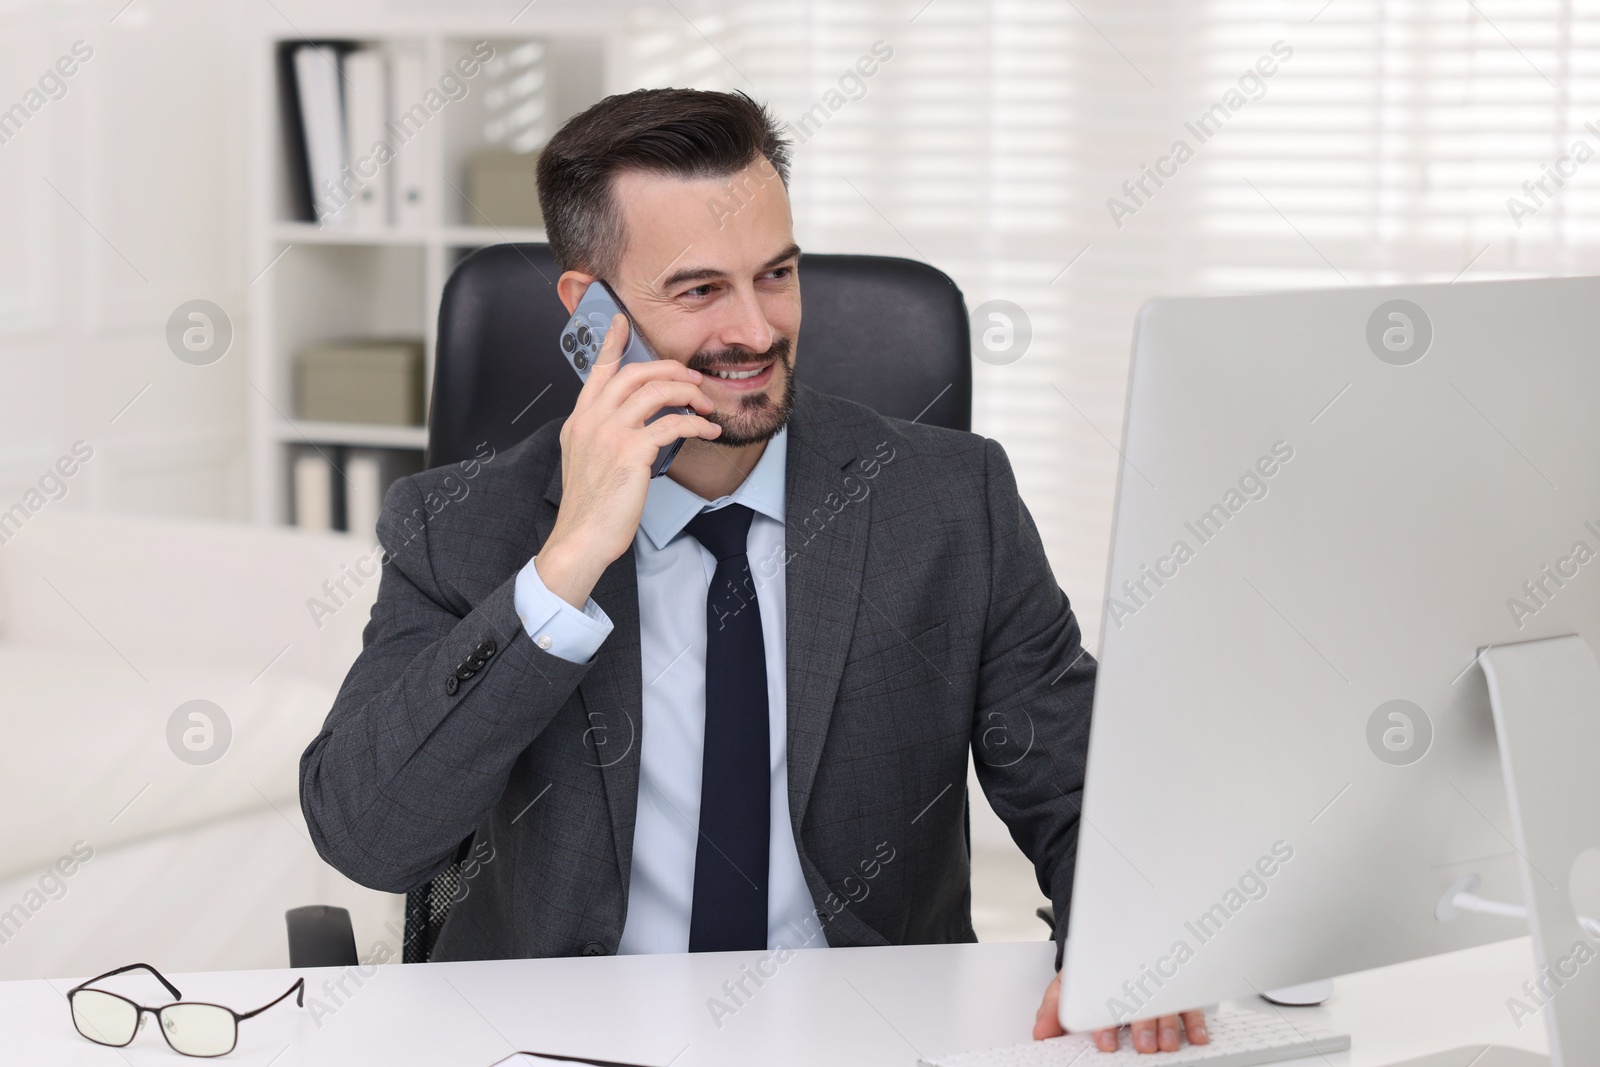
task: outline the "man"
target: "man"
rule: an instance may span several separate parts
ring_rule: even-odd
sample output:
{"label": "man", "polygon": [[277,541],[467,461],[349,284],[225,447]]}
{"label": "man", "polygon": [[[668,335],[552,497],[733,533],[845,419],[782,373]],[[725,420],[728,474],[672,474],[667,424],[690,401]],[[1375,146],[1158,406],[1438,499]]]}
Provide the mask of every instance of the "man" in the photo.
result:
{"label": "man", "polygon": [[[597,278],[607,281],[662,359],[619,368],[629,323],[616,316],[572,413],[479,468],[468,495],[429,515],[421,506],[449,471],[426,471],[391,488],[378,531],[388,554],[363,650],[301,766],[302,807],[320,854],[354,881],[386,891],[409,891],[448,865],[469,836],[481,861],[437,940],[435,960],[973,941],[963,793],[970,746],[987,796],[1029,858],[1065,929],[1095,670],[1000,446],[979,436],[892,420],[796,383],[801,290],[787,191],[788,149],[767,112],[743,95],[656,89],[611,97],[570,121],[542,152],[538,190],[568,310]],[[685,441],[664,478],[649,476],[660,447]],[[1056,981],[1041,1008],[1037,1035],[1055,1034]],[[1164,1025],[1161,1044],[1176,1047],[1176,1018]],[[1154,1021],[1140,1040],[1155,1049]]]}

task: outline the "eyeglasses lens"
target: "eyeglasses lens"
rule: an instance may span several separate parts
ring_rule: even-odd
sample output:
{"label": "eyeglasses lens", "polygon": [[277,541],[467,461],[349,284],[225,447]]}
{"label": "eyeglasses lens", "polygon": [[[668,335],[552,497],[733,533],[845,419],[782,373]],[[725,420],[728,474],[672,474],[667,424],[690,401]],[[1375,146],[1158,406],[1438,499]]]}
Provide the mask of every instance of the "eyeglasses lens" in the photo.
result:
{"label": "eyeglasses lens", "polygon": [[226,1009],[212,1005],[179,1003],[163,1007],[159,1014],[164,1033],[174,1049],[183,1053],[196,1056],[214,1056],[223,1054],[233,1049],[236,1039],[236,1020],[232,1013]]}
{"label": "eyeglasses lens", "polygon": [[95,990],[80,990],[72,996],[71,1005],[75,1026],[83,1036],[98,1043],[114,1046],[123,1046],[131,1041],[137,1029],[139,1011],[132,1003],[120,997]]}

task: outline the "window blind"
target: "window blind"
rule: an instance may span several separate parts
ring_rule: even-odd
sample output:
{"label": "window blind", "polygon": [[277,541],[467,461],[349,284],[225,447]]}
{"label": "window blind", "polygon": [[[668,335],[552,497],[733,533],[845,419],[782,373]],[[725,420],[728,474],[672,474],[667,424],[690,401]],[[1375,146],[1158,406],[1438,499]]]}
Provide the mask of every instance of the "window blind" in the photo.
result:
{"label": "window blind", "polygon": [[[1021,359],[975,361],[974,429],[1004,444],[1061,585],[1072,599],[1091,649],[1098,648],[1133,320],[1149,296],[1593,272],[1600,220],[1600,32],[1600,0],[1198,0],[1186,4],[1097,0],[938,0],[888,4],[819,0],[753,4],[675,0],[635,11],[628,26],[628,84],[740,88],[777,109],[797,143],[791,188],[799,242],[808,250],[901,255],[928,261],[956,279],[972,307],[1004,299],[1024,309],[1033,336]],[[876,47],[881,56],[871,77],[847,76]]]}

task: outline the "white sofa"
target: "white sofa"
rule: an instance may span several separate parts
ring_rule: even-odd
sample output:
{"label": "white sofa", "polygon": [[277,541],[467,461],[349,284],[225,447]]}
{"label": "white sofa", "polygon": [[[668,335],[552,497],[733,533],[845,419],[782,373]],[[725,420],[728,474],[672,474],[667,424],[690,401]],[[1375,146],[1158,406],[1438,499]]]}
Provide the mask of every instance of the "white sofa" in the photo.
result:
{"label": "white sofa", "polygon": [[[362,957],[381,940],[398,949],[403,898],[358,887],[324,864],[307,838],[297,796],[298,757],[318,729],[354,656],[378,586],[375,576],[358,585],[353,574],[375,570],[369,539],[221,523],[81,514],[47,507],[0,547],[0,875],[0,979],[93,974],[135,961],[171,971],[287,966],[284,910],[302,904],[333,903],[351,909]],[[208,700],[224,710],[233,735],[222,757],[204,766],[183,761],[168,744],[169,721],[180,704]],[[316,620],[306,602],[315,597],[337,610]],[[323,585],[343,582],[335,601]]]}

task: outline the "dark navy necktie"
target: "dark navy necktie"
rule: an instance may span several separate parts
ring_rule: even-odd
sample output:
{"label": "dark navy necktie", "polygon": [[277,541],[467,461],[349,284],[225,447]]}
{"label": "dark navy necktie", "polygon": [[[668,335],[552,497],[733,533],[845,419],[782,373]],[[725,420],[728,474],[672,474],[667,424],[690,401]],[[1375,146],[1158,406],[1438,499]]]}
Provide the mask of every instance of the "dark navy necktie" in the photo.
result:
{"label": "dark navy necktie", "polygon": [[703,766],[689,943],[690,952],[761,949],[767,948],[770,792],[769,729],[765,649],[761,621],[747,555],[747,537],[754,513],[744,505],[732,504],[695,516],[685,528],[717,561],[708,592]]}

